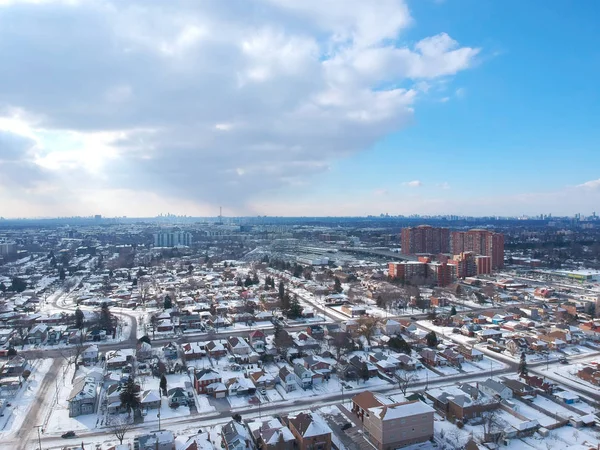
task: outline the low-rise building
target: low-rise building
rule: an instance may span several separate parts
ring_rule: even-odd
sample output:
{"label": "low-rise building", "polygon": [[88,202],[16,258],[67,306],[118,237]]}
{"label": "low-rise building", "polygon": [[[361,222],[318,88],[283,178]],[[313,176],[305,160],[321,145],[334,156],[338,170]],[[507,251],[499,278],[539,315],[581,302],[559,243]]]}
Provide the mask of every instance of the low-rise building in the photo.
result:
{"label": "low-rise building", "polygon": [[372,407],[368,409],[368,413],[364,415],[363,429],[365,438],[371,442],[377,449],[382,450],[394,449],[427,441],[433,438],[434,409],[420,401],[412,401]]}
{"label": "low-rise building", "polygon": [[76,417],[82,415],[95,413],[95,411],[97,396],[97,384],[93,378],[86,377],[82,377],[75,380],[73,384],[73,387],[67,399],[69,406],[69,417]]}

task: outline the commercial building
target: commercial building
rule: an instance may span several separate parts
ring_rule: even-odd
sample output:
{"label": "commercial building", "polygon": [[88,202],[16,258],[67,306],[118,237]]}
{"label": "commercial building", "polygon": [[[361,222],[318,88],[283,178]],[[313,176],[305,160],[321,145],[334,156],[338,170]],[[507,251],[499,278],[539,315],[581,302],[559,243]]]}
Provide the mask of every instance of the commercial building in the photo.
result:
{"label": "commercial building", "polygon": [[464,232],[458,231],[451,232],[450,247],[451,252],[456,255],[465,252],[472,252],[477,255],[484,256],[489,256],[491,259],[491,268],[496,269],[504,267],[504,235],[502,234],[480,229],[475,229]]}
{"label": "commercial building", "polygon": [[15,243],[0,243],[0,256],[6,256],[17,253],[17,247]]}
{"label": "commercial building", "polygon": [[427,441],[433,437],[434,409],[419,400],[388,405],[383,405],[369,408],[363,419],[363,427],[364,435],[377,449],[382,450],[394,449]]}
{"label": "commercial building", "polygon": [[154,234],[154,247],[169,247],[188,246],[188,247],[192,245],[192,234],[188,232],[178,231],[172,232],[162,232]]}
{"label": "commercial building", "polygon": [[421,225],[421,226],[405,228],[401,229],[401,251],[405,254],[435,254],[448,252],[450,248],[450,231],[446,228],[438,228],[427,225]]}

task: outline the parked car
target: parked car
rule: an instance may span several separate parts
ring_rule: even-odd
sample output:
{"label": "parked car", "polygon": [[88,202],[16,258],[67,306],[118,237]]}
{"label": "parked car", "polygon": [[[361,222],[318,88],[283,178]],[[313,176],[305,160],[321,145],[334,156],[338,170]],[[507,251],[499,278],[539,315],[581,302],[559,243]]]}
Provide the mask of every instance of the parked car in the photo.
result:
{"label": "parked car", "polygon": [[73,431],[69,431],[64,433],[60,436],[63,438],[74,438],[76,437],[76,433]]}
{"label": "parked car", "polygon": [[342,430],[346,430],[352,427],[352,424],[348,422],[344,424],[343,424],[341,428]]}

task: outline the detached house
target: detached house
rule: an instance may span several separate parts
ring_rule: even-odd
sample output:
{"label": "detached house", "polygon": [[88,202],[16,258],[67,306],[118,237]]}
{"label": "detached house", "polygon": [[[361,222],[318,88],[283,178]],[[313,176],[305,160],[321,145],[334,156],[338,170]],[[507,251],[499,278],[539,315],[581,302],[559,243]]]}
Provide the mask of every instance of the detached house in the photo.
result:
{"label": "detached house", "polygon": [[27,335],[27,339],[28,343],[32,345],[36,344],[40,344],[46,340],[47,338],[49,327],[44,324],[38,324],[31,329]]}
{"label": "detached house", "polygon": [[287,422],[290,430],[296,439],[298,450],[311,450],[315,449],[324,450],[331,450],[332,446],[331,441],[332,430],[323,422],[316,422],[313,418],[311,414],[301,413],[294,417],[288,417]]}
{"label": "detached house", "polygon": [[82,377],[74,381],[72,390],[67,398],[69,406],[69,417],[76,417],[80,415],[91,414],[95,412],[95,409],[97,397],[97,386],[95,380],[92,378]]}
{"label": "detached house", "polygon": [[200,371],[194,373],[194,386],[198,394],[204,394],[208,393],[207,387],[214,383],[221,383],[222,381],[220,374],[212,369],[204,369]]}
{"label": "detached house", "polygon": [[297,384],[296,381],[296,377],[295,373],[288,368],[288,366],[284,366],[280,368],[278,376],[279,383],[280,383],[286,392],[290,392],[296,389]]}

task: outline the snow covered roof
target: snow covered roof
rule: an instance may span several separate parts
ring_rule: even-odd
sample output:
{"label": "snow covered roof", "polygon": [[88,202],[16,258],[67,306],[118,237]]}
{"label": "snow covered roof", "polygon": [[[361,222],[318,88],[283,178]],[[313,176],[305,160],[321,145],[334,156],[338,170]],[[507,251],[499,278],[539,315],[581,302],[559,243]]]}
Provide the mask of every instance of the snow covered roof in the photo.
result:
{"label": "snow covered roof", "polygon": [[412,401],[414,402],[409,402],[392,405],[388,405],[380,407],[375,407],[368,410],[375,414],[382,420],[393,420],[399,418],[430,413],[434,413],[434,409],[420,401]]}

